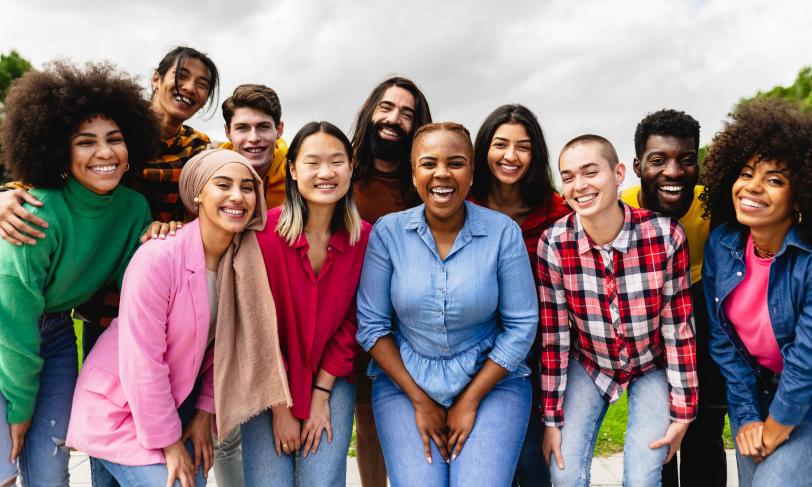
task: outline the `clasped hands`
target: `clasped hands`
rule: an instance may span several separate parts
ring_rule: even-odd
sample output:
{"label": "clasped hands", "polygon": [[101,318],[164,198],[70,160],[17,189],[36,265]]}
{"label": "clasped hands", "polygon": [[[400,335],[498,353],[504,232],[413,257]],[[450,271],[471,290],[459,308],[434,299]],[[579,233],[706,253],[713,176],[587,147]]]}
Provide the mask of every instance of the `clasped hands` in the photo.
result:
{"label": "clasped hands", "polygon": [[424,446],[424,453],[427,463],[432,464],[430,442],[434,442],[442,457],[447,463],[451,460],[455,460],[460,454],[466,441],[470,435],[474,425],[478,408],[480,403],[463,393],[459,396],[451,407],[447,409],[442,406],[425,394],[413,402],[416,425]]}
{"label": "clasped hands", "polygon": [[737,434],[735,441],[740,454],[751,457],[757,463],[759,463],[771,454],[783,443],[788,439],[790,434],[794,427],[784,425],[776,421],[771,415],[764,421],[753,421],[741,426]]}

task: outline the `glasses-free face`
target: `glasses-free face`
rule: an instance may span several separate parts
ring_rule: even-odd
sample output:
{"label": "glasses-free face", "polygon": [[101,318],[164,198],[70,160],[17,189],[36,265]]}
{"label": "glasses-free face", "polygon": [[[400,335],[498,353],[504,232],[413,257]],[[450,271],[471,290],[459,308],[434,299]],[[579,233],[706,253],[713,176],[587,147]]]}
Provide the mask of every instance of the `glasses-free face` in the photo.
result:
{"label": "glasses-free face", "polygon": [[488,150],[487,159],[488,166],[493,177],[504,185],[511,185],[518,183],[528,172],[532,159],[532,142],[524,126],[520,123],[507,123],[499,126],[494,133]]}
{"label": "glasses-free face", "polygon": [[415,113],[415,102],[414,97],[408,90],[395,86],[390,86],[385,92],[373,111],[371,122],[376,132],[377,137],[385,141],[398,142],[412,133]]}
{"label": "glasses-free face", "polygon": [[768,234],[775,232],[786,232],[793,220],[794,214],[794,201],[790,175],[785,165],[779,163],[773,160],[760,160],[760,156],[754,156],[741,169],[738,177],[732,187],[733,204],[737,219],[740,223],[753,229],[758,229]]}
{"label": "glasses-free face", "polygon": [[295,161],[289,167],[292,178],[296,183],[299,192],[309,207],[313,205],[335,205],[347,194],[350,188],[352,175],[352,166],[350,158],[340,140],[333,136],[323,132],[317,132],[303,140]]}
{"label": "glasses-free face", "polygon": [[436,130],[420,136],[412,150],[412,164],[413,182],[421,199],[425,205],[426,216],[429,223],[452,219],[460,216],[460,212],[464,212],[464,203],[473,179],[472,156],[470,146],[463,141],[461,134],[444,130]]}
{"label": "glasses-free face", "polygon": [[261,178],[265,177],[273,161],[275,144],[281,133],[281,127],[277,127],[272,116],[254,108],[246,107],[236,108],[233,114],[230,125],[225,128],[228,139],[232,142],[234,150],[248,159]]}
{"label": "glasses-free face", "polygon": [[70,173],[77,181],[90,190],[97,194],[106,194],[112,192],[118,185],[124,173],[128,168],[128,152],[123,133],[115,121],[101,116],[95,116],[81,124],[73,135],[70,142],[71,148],[70,152],[71,156]]}
{"label": "glasses-free face", "polygon": [[694,200],[694,189],[698,181],[699,173],[698,155],[695,149],[696,141],[692,138],[680,138],[672,136],[652,135],[647,138],[644,152],[641,159],[635,159],[633,165],[634,172],[641,180],[642,204],[648,209],[677,218],[681,217],[687,212]]}
{"label": "glasses-free face", "polygon": [[192,117],[204,104],[210,92],[211,82],[211,76],[207,67],[198,58],[186,58],[183,63],[178,69],[176,77],[176,66],[171,67],[162,78],[157,72],[153,73],[152,86],[154,91],[153,100],[153,107],[159,115],[165,115],[177,120],[185,121]]}
{"label": "glasses-free face", "polygon": [[563,196],[571,208],[581,217],[594,220],[599,219],[618,205],[618,189],[625,177],[625,167],[620,162],[613,168],[602,152],[602,147],[597,143],[585,142],[577,144],[561,153],[559,160],[559,166],[562,183]]}
{"label": "glasses-free face", "polygon": [[198,212],[201,223],[201,228],[211,228],[228,233],[237,233],[243,231],[253,217],[257,202],[257,197],[254,177],[245,165],[237,163],[231,163],[223,166],[216,171],[204,186],[198,198]]}

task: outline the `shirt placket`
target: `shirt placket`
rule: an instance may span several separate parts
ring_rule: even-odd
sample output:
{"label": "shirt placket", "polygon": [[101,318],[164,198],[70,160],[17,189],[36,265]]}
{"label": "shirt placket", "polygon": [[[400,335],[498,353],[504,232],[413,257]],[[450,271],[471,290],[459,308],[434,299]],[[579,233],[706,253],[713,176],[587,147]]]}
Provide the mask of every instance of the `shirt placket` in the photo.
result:
{"label": "shirt placket", "polygon": [[629,353],[627,347],[627,341],[625,335],[625,327],[621,320],[619,305],[619,298],[618,287],[615,272],[617,265],[617,251],[611,246],[600,248],[600,252],[604,266],[604,289],[608,298],[611,323],[616,335],[615,343],[618,354],[617,360],[618,364],[618,373],[623,379],[627,378],[629,371]]}
{"label": "shirt placket", "polygon": [[450,347],[448,343],[448,331],[446,323],[446,319],[448,288],[448,269],[441,261],[439,264],[439,287],[437,295],[439,300],[438,323],[438,331],[442,337],[442,341],[439,345],[439,351],[441,356],[448,357],[452,356]]}

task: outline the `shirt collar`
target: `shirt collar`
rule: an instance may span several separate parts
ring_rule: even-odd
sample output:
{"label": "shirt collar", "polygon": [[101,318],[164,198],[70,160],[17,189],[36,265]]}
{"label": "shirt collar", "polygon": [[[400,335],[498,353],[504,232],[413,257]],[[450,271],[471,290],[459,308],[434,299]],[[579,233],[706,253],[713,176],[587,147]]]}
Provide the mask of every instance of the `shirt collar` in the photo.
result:
{"label": "shirt collar", "polygon": [[[725,234],[721,237],[720,242],[721,245],[731,250],[743,251],[747,238],[748,228],[734,223],[727,223],[723,225]],[[805,241],[801,237],[797,230],[796,225],[792,225],[776,255],[779,256],[784,253],[789,246],[793,246],[798,248],[807,252],[812,252],[812,247]]]}
{"label": "shirt collar", "polygon": [[[349,239],[349,236],[346,230],[341,229],[333,233],[329,242],[328,241],[328,246],[342,253],[344,252]],[[301,234],[291,248],[295,250],[300,249],[304,252],[309,251],[309,244],[303,230]]]}
{"label": "shirt collar", "polygon": [[[459,233],[463,234],[470,233],[471,236],[487,236],[487,228],[479,212],[484,210],[474,203],[465,200],[464,204],[466,212],[466,217],[462,228]],[[408,210],[409,216],[404,225],[404,229],[409,230],[417,230],[418,234],[428,227],[425,215],[425,203]]]}
{"label": "shirt collar", "polygon": [[[627,252],[631,244],[636,228],[636,220],[633,216],[630,207],[622,201],[618,201],[624,212],[624,222],[619,233],[610,244],[612,248],[622,253]],[[580,221],[580,216],[575,214],[572,222],[575,240],[577,243],[579,255],[587,252],[592,248],[597,246],[584,229]]]}

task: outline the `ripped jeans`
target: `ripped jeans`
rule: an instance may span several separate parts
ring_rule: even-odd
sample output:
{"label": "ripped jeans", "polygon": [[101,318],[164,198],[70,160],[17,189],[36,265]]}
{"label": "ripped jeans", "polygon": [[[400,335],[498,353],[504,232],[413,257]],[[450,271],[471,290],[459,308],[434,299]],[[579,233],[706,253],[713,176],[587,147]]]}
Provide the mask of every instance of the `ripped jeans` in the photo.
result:
{"label": "ripped jeans", "polygon": [[40,385],[31,426],[25,437],[23,448],[18,461],[20,473],[23,485],[31,487],[46,486],[69,486],[69,452],[64,446],[71,410],[73,396],[78,374],[78,360],[76,338],[70,311],[55,313],[45,313],[40,319],[40,332],[41,336],[40,355],[44,361],[40,376]]}

